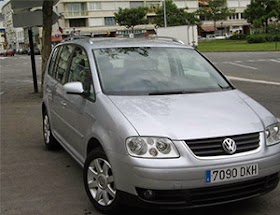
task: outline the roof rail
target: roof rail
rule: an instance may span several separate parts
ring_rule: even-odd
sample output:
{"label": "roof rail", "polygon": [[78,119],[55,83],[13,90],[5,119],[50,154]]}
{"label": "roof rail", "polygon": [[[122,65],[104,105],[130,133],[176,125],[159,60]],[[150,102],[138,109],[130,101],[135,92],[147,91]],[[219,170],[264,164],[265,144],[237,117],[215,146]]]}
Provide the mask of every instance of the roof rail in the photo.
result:
{"label": "roof rail", "polygon": [[177,43],[185,45],[186,44],[182,41],[172,37],[166,36],[150,36],[149,38],[153,39],[157,39],[170,40]]}
{"label": "roof rail", "polygon": [[64,42],[73,40],[84,39],[88,40],[89,43],[90,41],[90,37],[86,36],[79,35],[77,36],[70,36],[64,39],[62,42]]}

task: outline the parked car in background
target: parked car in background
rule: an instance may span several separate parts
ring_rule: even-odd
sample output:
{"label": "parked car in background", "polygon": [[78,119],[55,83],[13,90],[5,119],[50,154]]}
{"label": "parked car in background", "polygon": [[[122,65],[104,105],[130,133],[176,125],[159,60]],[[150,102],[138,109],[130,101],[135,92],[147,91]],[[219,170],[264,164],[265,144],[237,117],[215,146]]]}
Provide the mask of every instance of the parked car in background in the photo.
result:
{"label": "parked car in background", "polygon": [[[40,55],[41,53],[40,54],[40,49],[38,47],[34,47],[34,54],[36,55]],[[28,55],[30,55],[31,54],[30,47],[28,50]]]}
{"label": "parked car in background", "polygon": [[23,54],[27,54],[28,52],[28,50],[24,48],[20,48],[22,49],[18,49],[16,53],[22,55]]}
{"label": "parked car in background", "polygon": [[90,200],[96,208],[105,213],[116,212],[124,204],[160,208],[190,208],[222,204],[255,197],[271,191],[276,188],[279,182],[280,170],[280,124],[270,112],[247,95],[235,88],[225,76],[204,56],[192,47],[185,45],[174,39],[168,41],[160,38],[148,39],[103,38],[97,39],[72,39],[56,46],[51,53],[45,75],[43,90],[42,115],[44,142],[47,149],[55,149],[60,143],[66,150],[83,168],[83,179],[86,192]]}
{"label": "parked car in background", "polygon": [[14,56],[15,55],[15,51],[12,49],[6,49],[8,50],[4,50],[1,52],[3,56]]}

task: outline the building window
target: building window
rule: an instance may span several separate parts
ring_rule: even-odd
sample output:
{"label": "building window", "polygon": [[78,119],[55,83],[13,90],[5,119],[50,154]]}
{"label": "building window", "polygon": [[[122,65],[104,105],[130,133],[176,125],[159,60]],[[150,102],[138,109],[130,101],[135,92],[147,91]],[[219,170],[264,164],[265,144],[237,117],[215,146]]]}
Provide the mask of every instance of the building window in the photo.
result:
{"label": "building window", "polygon": [[240,14],[236,13],[235,14],[229,17],[229,19],[234,20],[235,20],[239,19],[239,15]]}
{"label": "building window", "polygon": [[156,2],[147,2],[146,5],[147,9],[148,7],[148,12],[151,13],[155,13],[158,8],[160,7],[160,3]]}
{"label": "building window", "polygon": [[85,9],[85,4],[83,3],[68,3],[67,6],[67,14],[70,16],[83,16],[86,10]]}
{"label": "building window", "polygon": [[244,14],[245,13],[241,13],[241,19],[245,19]]}
{"label": "building window", "polygon": [[90,11],[101,10],[102,9],[101,6],[101,2],[90,2],[89,5],[89,9]]}
{"label": "building window", "polygon": [[106,17],[104,18],[105,22],[105,25],[110,26],[116,25],[116,22],[115,17]]}
{"label": "building window", "polygon": [[70,27],[86,27],[86,19],[69,19],[69,23]]}
{"label": "building window", "polygon": [[142,1],[132,1],[134,2],[130,2],[130,8],[133,8],[144,7],[144,2]]}

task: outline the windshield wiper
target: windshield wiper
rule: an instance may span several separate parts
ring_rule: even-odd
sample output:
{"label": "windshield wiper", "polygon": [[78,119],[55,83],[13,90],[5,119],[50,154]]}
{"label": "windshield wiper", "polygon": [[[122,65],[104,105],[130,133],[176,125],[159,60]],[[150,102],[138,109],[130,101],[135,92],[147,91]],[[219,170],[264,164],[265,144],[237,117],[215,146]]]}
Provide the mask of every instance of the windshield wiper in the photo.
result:
{"label": "windshield wiper", "polygon": [[228,85],[229,86],[225,86],[225,87],[219,84],[218,85],[221,89],[226,90],[232,89],[232,87]]}
{"label": "windshield wiper", "polygon": [[151,92],[147,95],[165,95],[180,94],[189,94],[196,93],[200,93],[203,91],[164,91],[162,92]]}

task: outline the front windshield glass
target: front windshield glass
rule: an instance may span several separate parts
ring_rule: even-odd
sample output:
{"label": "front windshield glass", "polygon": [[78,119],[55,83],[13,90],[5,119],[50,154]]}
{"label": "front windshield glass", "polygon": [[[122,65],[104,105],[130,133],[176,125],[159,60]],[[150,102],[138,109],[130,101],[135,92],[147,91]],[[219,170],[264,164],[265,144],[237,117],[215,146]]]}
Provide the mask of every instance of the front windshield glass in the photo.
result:
{"label": "front windshield glass", "polygon": [[127,47],[123,48],[107,48],[94,50],[94,54],[96,59],[101,85],[104,93],[108,95],[155,95],[174,94],[193,93],[219,91],[231,88],[227,82],[201,55],[194,50],[185,48],[148,47]]}

